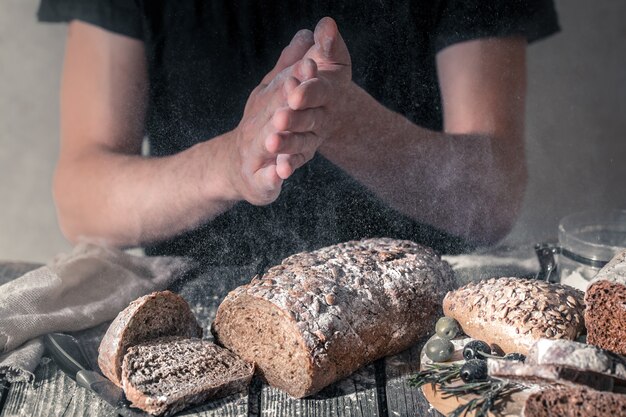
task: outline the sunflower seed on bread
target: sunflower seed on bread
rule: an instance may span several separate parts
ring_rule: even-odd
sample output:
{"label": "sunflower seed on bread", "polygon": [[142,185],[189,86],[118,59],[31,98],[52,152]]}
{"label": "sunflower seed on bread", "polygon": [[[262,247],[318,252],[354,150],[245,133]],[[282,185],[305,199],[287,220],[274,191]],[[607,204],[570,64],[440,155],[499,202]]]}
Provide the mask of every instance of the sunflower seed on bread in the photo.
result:
{"label": "sunflower seed on bread", "polygon": [[562,339],[576,339],[584,330],[584,305],[582,292],[568,286],[527,279],[503,277],[485,280],[468,284],[447,294],[443,302],[444,314],[457,320],[465,333],[469,336],[499,346],[505,353],[518,352],[526,355],[534,342],[541,338]]}

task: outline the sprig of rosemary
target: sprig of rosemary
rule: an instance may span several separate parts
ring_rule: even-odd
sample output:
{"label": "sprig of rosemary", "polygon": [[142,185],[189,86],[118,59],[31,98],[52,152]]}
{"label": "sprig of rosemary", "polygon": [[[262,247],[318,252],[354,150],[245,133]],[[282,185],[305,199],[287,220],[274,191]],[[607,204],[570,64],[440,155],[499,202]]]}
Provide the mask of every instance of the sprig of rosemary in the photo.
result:
{"label": "sprig of rosemary", "polygon": [[456,408],[448,417],[459,417],[464,416],[469,412],[475,412],[475,417],[486,417],[489,411],[495,407],[497,401],[508,397],[514,393],[525,389],[521,385],[505,381],[491,379],[481,382],[464,384],[455,387],[445,386],[440,387],[442,391],[446,396],[472,394],[478,396],[467,403]]}
{"label": "sprig of rosemary", "polygon": [[421,388],[424,385],[429,384],[437,384],[442,385],[446,384],[450,381],[460,377],[461,364],[455,364],[445,365],[433,363],[431,364],[425,365],[425,369],[409,380],[409,384],[417,388]]}
{"label": "sprig of rosemary", "polygon": [[474,412],[476,417],[487,417],[489,412],[495,407],[497,401],[507,397],[514,393],[525,389],[521,385],[505,381],[490,379],[486,381],[482,381],[469,383],[464,383],[460,385],[450,385],[451,382],[459,379],[461,364],[456,363],[448,365],[434,364],[430,364],[426,365],[424,371],[422,371],[409,380],[410,385],[419,388],[429,383],[438,385],[445,398],[455,396],[471,394],[477,396],[466,403],[456,408],[448,417],[457,417],[466,416],[469,412]]}

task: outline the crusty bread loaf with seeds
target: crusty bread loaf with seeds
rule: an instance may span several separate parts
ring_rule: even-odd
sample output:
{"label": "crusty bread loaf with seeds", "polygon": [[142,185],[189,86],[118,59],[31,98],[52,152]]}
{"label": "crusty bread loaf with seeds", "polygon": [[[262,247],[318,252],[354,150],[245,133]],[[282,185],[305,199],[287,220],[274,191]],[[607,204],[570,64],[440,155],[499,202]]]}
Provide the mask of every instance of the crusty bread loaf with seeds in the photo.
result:
{"label": "crusty bread loaf with seeds", "polygon": [[543,281],[507,277],[490,279],[468,284],[447,294],[443,302],[444,314],[457,320],[465,333],[469,336],[498,346],[506,353],[516,352],[527,354],[534,342],[540,338],[567,339],[573,340],[585,330],[583,316],[584,310],[583,293],[571,287],[559,284],[548,283]]}
{"label": "crusty bread loaf with seeds", "polygon": [[170,291],[152,292],[134,301],[116,317],[109,327],[99,346],[98,364],[103,374],[118,386],[122,387],[121,378],[122,362],[128,348],[137,344],[165,336],[202,337],[202,331],[186,301],[177,294]]}
{"label": "crusty bread loaf with seeds", "polygon": [[134,407],[138,407],[151,414],[166,417],[193,405],[201,404],[210,399],[219,398],[244,390],[250,382],[254,372],[254,365],[247,363],[229,351],[208,341],[194,338],[166,337],[137,345],[129,348],[123,362],[122,375],[123,388],[127,398]]}
{"label": "crusty bread loaf with seeds", "polygon": [[441,313],[441,302],[446,292],[452,288],[454,279],[451,269],[433,250],[412,242],[380,238],[344,243],[309,252],[293,255],[250,283],[229,293],[218,309],[212,329],[217,341],[246,360],[255,362],[259,371],[270,384],[283,390],[295,398],[313,394],[329,384],[350,374],[362,366],[379,358],[404,350],[432,331],[434,322]]}
{"label": "crusty bread loaf with seeds", "polygon": [[588,286],[585,295],[585,300],[587,307],[585,313],[585,318],[587,325],[587,342],[626,356],[626,250],[615,256],[606,266],[602,268]]}

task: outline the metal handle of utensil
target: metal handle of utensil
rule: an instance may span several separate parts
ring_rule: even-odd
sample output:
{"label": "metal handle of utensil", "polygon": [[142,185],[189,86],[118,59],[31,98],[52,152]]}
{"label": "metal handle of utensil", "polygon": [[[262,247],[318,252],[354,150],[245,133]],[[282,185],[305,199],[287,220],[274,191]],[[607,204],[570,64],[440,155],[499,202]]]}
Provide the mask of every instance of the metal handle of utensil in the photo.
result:
{"label": "metal handle of utensil", "polygon": [[71,335],[60,333],[52,333],[44,336],[44,343],[49,353],[62,371],[76,381],[78,385],[93,392],[108,403],[113,406],[118,414],[124,417],[150,417],[147,413],[130,408],[130,403],[126,400],[122,389],[114,384],[109,380],[99,373],[91,370],[85,354],[79,342]]}
{"label": "metal handle of utensil", "polygon": [[603,268],[608,262],[608,261],[589,258],[575,253],[557,244],[545,243],[536,244],[534,248],[540,265],[540,270],[536,277],[538,279],[553,282],[558,282],[557,277],[558,265],[555,259],[554,255],[561,255],[580,264],[594,268]]}

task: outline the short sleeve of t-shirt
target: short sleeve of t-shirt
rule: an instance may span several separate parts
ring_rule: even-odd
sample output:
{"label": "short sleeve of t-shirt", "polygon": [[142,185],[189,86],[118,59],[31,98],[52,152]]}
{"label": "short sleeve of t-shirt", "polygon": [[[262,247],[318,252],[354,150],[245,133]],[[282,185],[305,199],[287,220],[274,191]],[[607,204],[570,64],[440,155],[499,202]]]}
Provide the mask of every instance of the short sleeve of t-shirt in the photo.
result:
{"label": "short sleeve of t-shirt", "polygon": [[72,20],[80,20],[100,27],[106,30],[138,39],[142,39],[142,21],[140,11],[137,2],[133,0],[41,0],[37,15],[39,22],[68,22]]}
{"label": "short sleeve of t-shirt", "polygon": [[456,43],[474,39],[489,37],[501,37],[517,35],[524,36],[529,43],[549,36],[559,31],[558,19],[552,0],[443,0],[440,4],[436,25],[437,29],[433,37],[434,47],[437,51]]}

